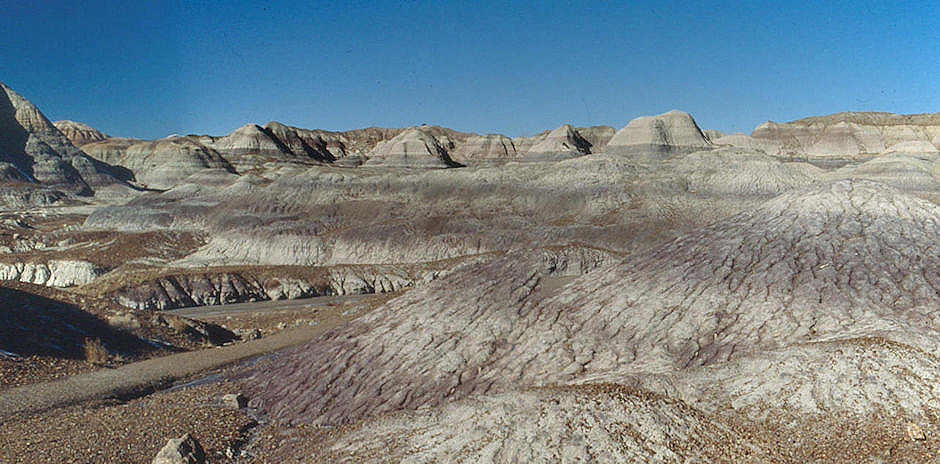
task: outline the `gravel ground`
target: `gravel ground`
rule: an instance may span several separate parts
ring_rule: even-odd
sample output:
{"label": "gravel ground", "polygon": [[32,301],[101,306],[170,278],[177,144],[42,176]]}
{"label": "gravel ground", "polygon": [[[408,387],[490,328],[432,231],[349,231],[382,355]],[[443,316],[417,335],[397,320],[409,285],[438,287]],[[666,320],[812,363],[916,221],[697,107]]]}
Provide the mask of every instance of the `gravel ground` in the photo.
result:
{"label": "gravel ground", "polygon": [[44,356],[30,356],[10,359],[6,358],[0,359],[0,391],[12,387],[48,381],[88,372],[95,370],[96,366],[82,360],[66,359]]}
{"label": "gravel ground", "polygon": [[189,433],[197,439],[206,451],[208,462],[233,462],[225,454],[230,447],[237,448],[248,435],[256,423],[243,412],[223,406],[220,401],[222,395],[230,392],[228,383],[217,383],[157,394],[124,403],[113,401],[97,402],[64,408],[6,422],[0,425],[0,463],[149,463],[168,439]]}

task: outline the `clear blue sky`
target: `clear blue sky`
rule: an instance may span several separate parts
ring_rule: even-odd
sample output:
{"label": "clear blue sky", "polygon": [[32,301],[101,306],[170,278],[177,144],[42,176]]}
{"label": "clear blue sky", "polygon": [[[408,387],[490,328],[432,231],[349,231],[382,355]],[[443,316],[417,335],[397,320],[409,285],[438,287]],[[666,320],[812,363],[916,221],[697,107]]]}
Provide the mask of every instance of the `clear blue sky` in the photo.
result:
{"label": "clear blue sky", "polygon": [[245,123],[275,120],[302,127],[340,130],[375,125],[389,127],[430,123],[467,131],[527,135],[568,122],[578,125],[608,124],[619,128],[635,117],[679,108],[691,112],[703,128],[748,132],[767,119],[781,121],[841,111],[940,112],[940,2],[750,2],[532,2],[504,3],[452,1],[348,2],[284,1],[102,2],[0,0],[0,79],[38,105],[50,119],[76,119],[118,136],[158,137],[173,133],[224,134]]}

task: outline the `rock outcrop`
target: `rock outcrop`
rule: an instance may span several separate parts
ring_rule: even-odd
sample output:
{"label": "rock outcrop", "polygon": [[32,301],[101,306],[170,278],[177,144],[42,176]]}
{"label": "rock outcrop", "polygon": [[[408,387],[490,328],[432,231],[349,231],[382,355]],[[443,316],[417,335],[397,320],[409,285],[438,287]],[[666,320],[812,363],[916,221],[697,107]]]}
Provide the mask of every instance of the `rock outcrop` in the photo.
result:
{"label": "rock outcrop", "polygon": [[408,288],[420,282],[430,280],[443,273],[443,269],[418,266],[375,265],[371,266],[337,266],[323,269],[281,270],[255,270],[208,272],[189,272],[169,273],[137,282],[129,282],[104,293],[122,305],[129,308],[166,310],[184,307],[227,304],[254,301],[293,299],[329,295],[348,295],[391,292]]}
{"label": "rock outcrop", "polygon": [[53,125],[61,132],[77,147],[81,147],[86,144],[107,139],[108,135],[92,127],[82,123],[68,120],[54,121]]}
{"label": "rock outcrop", "polygon": [[676,109],[659,115],[639,117],[631,121],[628,125],[621,129],[610,139],[605,148],[606,152],[612,154],[622,154],[640,156],[650,156],[654,158],[660,158],[679,153],[688,153],[711,148],[712,144],[707,140],[692,117],[687,113]]}
{"label": "rock outcrop", "polygon": [[83,285],[89,283],[104,274],[107,270],[91,262],[79,260],[50,260],[46,262],[32,262],[0,263],[0,280],[10,280],[54,287],[67,287]]}

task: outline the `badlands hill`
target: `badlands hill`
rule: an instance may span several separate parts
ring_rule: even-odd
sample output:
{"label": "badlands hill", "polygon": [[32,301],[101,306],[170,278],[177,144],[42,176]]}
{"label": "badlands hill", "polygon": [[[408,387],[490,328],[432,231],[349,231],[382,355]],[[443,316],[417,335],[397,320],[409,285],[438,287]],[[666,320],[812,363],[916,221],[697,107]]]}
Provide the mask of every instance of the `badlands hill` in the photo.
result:
{"label": "badlands hill", "polygon": [[560,383],[615,382],[642,374],[670,374],[698,366],[720,364],[749,354],[815,341],[880,337],[913,346],[931,356],[940,355],[934,342],[940,334],[932,308],[940,304],[940,281],[936,281],[940,251],[935,249],[940,237],[940,207],[869,181],[842,181],[786,193],[761,206],[584,276],[562,289],[538,290],[554,271],[535,255],[517,254],[459,271],[390,303],[386,309],[356,321],[356,330],[330,333],[281,361],[254,384],[253,391],[268,410],[285,418],[325,424],[355,422],[366,414],[438,404],[477,393]]}
{"label": "badlands hill", "polygon": [[529,161],[558,160],[567,159],[584,155],[590,153],[591,148],[591,144],[579,134],[575,128],[570,125],[566,124],[552,131],[540,141],[534,145],[526,152],[525,159]]}
{"label": "badlands hill", "polygon": [[[727,134],[714,130],[701,130],[691,115],[677,109],[659,115],[638,117],[618,131],[608,126],[577,128],[567,124],[534,136],[510,138],[499,134],[479,135],[436,126],[423,125],[396,129],[370,128],[339,132],[298,128],[273,121],[263,125],[247,124],[224,136],[178,136],[176,144],[107,137],[102,133],[82,124],[64,121],[60,124],[86,152],[96,159],[113,164],[122,178],[136,181],[144,186],[163,189],[171,187],[199,169],[224,169],[274,178],[289,170],[324,164],[348,167],[363,165],[391,168],[438,168],[500,164],[513,161],[556,161],[597,153],[634,157],[639,161],[664,158],[728,146],[759,151],[788,161],[799,160],[829,168],[871,159],[873,155],[890,152],[915,153],[935,153],[940,139],[940,131],[936,115],[901,115],[886,113],[843,113],[807,118],[787,123],[765,122],[749,134]],[[146,173],[141,170],[153,165],[152,160],[166,162],[159,173]]]}
{"label": "badlands hill", "polygon": [[633,120],[625,127],[615,133],[608,143],[605,150],[609,153],[635,155],[647,155],[664,156],[677,153],[686,153],[708,149],[711,145],[689,113],[677,110],[672,110],[657,116],[641,117]]}
{"label": "badlands hill", "polygon": [[750,135],[734,134],[718,138],[715,143],[759,148],[771,155],[815,159],[823,163],[839,165],[862,159],[868,159],[877,154],[892,152],[936,152],[940,143],[940,113],[904,115],[889,113],[871,113],[846,112],[822,116],[816,116],[785,123],[768,121],[758,126]]}
{"label": "badlands hill", "polygon": [[[164,312],[177,307],[233,325],[247,339],[297,326],[306,343],[252,365],[235,368],[222,385],[247,395],[263,424],[240,429],[213,456],[238,455],[261,462],[484,461],[630,460],[648,462],[934,462],[937,449],[940,279],[940,160],[932,115],[840,114],[761,126],[751,135],[703,131],[689,114],[679,111],[637,118],[621,129],[565,125],[528,137],[468,133],[431,125],[332,132],[273,123],[245,125],[226,135],[185,135],[152,140],[107,137],[79,124],[62,122],[57,129],[30,102],[3,86],[0,118],[0,277],[18,290],[0,293],[24,304],[0,311],[11,329],[0,335],[0,375],[15,371],[17,382],[31,382],[34,369],[52,377],[61,350],[70,353],[66,367],[81,364],[87,336],[98,333],[109,362],[128,362],[127,354],[142,357],[212,341],[208,327]],[[211,419],[170,408],[161,415],[133,415],[144,426],[171,415],[198,432]],[[325,296],[327,303],[293,302],[297,311],[260,311],[257,301]],[[68,443],[30,439],[33,455]],[[66,306],[29,297],[54,291],[69,302]],[[190,399],[218,412],[218,397]],[[385,292],[360,305],[352,294]],[[122,427],[100,432],[121,442]],[[69,414],[94,414],[95,408],[75,407]],[[243,302],[241,307],[189,308]],[[244,410],[231,408],[226,414],[246,418]],[[167,409],[149,398],[138,404]],[[118,343],[131,330],[130,345]]]}
{"label": "badlands hill", "polygon": [[92,127],[82,123],[67,120],[54,121],[52,124],[76,146],[79,147],[86,144],[107,139],[108,135]]}
{"label": "badlands hill", "polygon": [[48,187],[53,191],[86,196],[111,187],[121,187],[121,182],[113,176],[106,165],[91,158],[73,145],[34,105],[5,85],[0,82],[0,155],[0,180],[7,182],[33,183]]}

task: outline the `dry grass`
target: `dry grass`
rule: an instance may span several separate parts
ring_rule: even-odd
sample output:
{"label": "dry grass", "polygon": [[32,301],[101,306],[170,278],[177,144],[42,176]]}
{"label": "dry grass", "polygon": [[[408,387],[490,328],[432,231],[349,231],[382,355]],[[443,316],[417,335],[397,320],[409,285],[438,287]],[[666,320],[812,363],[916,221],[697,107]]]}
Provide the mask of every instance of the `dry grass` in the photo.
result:
{"label": "dry grass", "polygon": [[109,352],[100,340],[96,338],[85,338],[84,343],[85,360],[90,363],[96,365],[103,365],[108,364],[110,357]]}
{"label": "dry grass", "polygon": [[113,327],[129,330],[139,329],[142,326],[139,320],[132,312],[123,312],[114,315],[108,318],[108,323]]}

